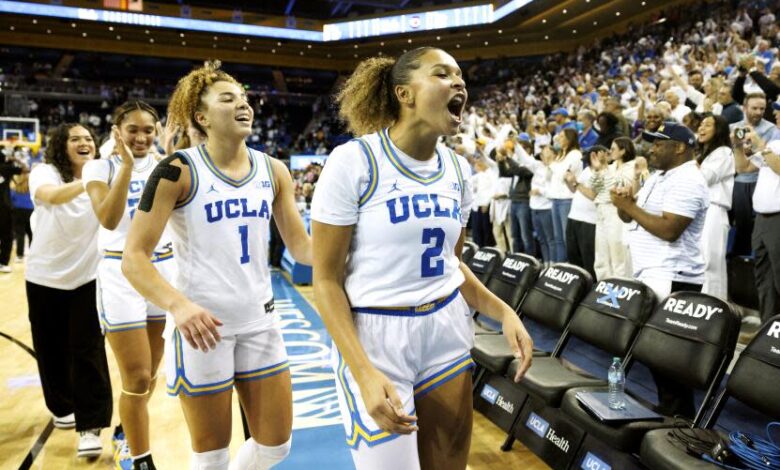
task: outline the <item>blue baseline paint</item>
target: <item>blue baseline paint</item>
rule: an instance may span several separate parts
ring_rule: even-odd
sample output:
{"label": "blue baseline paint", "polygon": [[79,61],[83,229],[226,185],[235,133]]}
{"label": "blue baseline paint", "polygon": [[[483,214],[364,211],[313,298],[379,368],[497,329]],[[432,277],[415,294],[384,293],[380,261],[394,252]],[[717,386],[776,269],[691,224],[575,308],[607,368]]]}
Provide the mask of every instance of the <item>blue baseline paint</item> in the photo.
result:
{"label": "blue baseline paint", "polygon": [[[275,468],[291,470],[315,469],[320,470],[341,470],[354,468],[350,452],[345,443],[345,433],[341,420],[336,397],[334,374],[330,364],[331,339],[321,319],[313,308],[279,272],[274,271],[271,276],[276,308],[281,318],[283,336],[286,342],[293,382],[294,412],[293,446],[290,456]],[[313,425],[317,423],[336,423],[324,425]]]}

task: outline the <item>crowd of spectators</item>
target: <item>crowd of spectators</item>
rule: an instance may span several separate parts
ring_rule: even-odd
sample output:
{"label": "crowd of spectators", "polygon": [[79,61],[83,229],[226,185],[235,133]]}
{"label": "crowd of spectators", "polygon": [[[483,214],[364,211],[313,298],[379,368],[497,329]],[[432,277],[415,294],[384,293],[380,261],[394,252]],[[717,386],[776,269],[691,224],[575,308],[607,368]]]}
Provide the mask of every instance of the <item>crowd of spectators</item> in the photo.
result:
{"label": "crowd of spectators", "polygon": [[[581,46],[578,50],[546,57],[538,66],[527,63],[502,69],[502,77],[472,96],[461,133],[447,142],[472,162],[476,206],[471,223],[472,237],[480,246],[492,245],[541,257],[546,263],[568,261],[585,267],[597,280],[613,276],[638,276],[650,285],[660,277],[727,299],[727,258],[734,256],[754,257],[757,294],[763,320],[779,312],[780,278],[780,228],[772,217],[780,212],[780,102],[776,101],[780,90],[779,31],[776,18],[780,2],[756,1],[728,1],[688,5],[659,14],[651,23],[630,28],[628,33]],[[467,69],[466,76],[481,76],[478,70]],[[687,174],[688,181],[671,175]]]}

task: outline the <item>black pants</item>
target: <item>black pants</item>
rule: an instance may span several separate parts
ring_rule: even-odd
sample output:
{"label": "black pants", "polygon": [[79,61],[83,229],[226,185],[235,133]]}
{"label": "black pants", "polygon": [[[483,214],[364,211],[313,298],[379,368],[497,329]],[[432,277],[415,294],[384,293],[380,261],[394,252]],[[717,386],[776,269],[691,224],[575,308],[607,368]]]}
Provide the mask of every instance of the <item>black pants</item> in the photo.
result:
{"label": "black pants", "polygon": [[[674,380],[668,378],[655,372],[651,372],[656,384],[658,394],[659,410],[660,413],[671,416],[680,416],[688,418],[692,420],[695,416],[696,410],[694,399],[694,394],[692,389]],[[701,292],[702,285],[679,282],[673,282],[671,286],[671,292],[688,291]]]}
{"label": "black pants", "polygon": [[596,278],[594,269],[595,247],[595,224],[574,220],[570,218],[568,221],[566,231],[566,248],[568,261],[587,270],[595,282]]}
{"label": "black pants", "polygon": [[16,244],[16,255],[20,258],[24,256],[25,250],[25,235],[31,244],[32,241],[32,233],[30,223],[30,218],[33,211],[29,209],[13,208],[12,213],[12,221],[14,237]]}
{"label": "black pants", "polygon": [[0,201],[0,265],[8,265],[11,256],[13,239],[12,218],[12,207]]}
{"label": "black pants", "polygon": [[486,208],[483,213],[482,208],[477,208],[472,213],[472,239],[480,248],[486,246],[495,246],[495,242],[492,235],[492,226],[489,213]]}
{"label": "black pants", "polygon": [[109,427],[112,414],[112,393],[103,337],[99,325],[96,304],[96,283],[92,281],[73,290],[62,290],[43,286],[27,281],[26,286],[33,342],[46,405],[53,414],[60,417],[75,413],[77,431]]}
{"label": "black pants", "polygon": [[759,310],[762,322],[766,321],[772,316],[780,313],[780,213],[769,215],[757,214],[752,237],[752,242],[756,257],[754,271],[759,303]]}
{"label": "black pants", "polygon": [[753,231],[754,219],[752,200],[753,193],[755,189],[756,183],[752,183],[734,182],[732,201],[732,208],[730,212],[730,217],[735,228],[735,236],[731,254],[733,256],[750,256],[752,252],[751,241],[751,235]]}

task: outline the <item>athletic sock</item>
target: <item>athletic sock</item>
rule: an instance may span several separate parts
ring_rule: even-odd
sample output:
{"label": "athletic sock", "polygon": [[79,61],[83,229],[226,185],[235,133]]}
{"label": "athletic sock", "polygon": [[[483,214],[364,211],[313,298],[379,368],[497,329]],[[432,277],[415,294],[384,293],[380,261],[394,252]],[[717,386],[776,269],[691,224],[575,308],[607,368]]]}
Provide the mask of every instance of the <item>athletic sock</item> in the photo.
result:
{"label": "athletic sock", "polygon": [[147,452],[147,453],[137,456],[132,457],[133,463],[133,470],[157,470],[153,462],[151,451]]}

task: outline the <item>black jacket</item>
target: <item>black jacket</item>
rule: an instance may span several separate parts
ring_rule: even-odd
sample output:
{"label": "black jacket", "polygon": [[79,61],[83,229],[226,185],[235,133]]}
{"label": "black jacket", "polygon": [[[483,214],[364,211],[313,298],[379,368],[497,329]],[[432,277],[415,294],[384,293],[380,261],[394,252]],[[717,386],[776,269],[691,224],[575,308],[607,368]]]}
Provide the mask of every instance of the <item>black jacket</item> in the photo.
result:
{"label": "black jacket", "polygon": [[526,167],[520,165],[509,157],[505,160],[498,163],[499,175],[502,177],[517,177],[517,181],[510,195],[511,201],[529,201],[530,197],[531,181],[533,177],[533,172]]}

